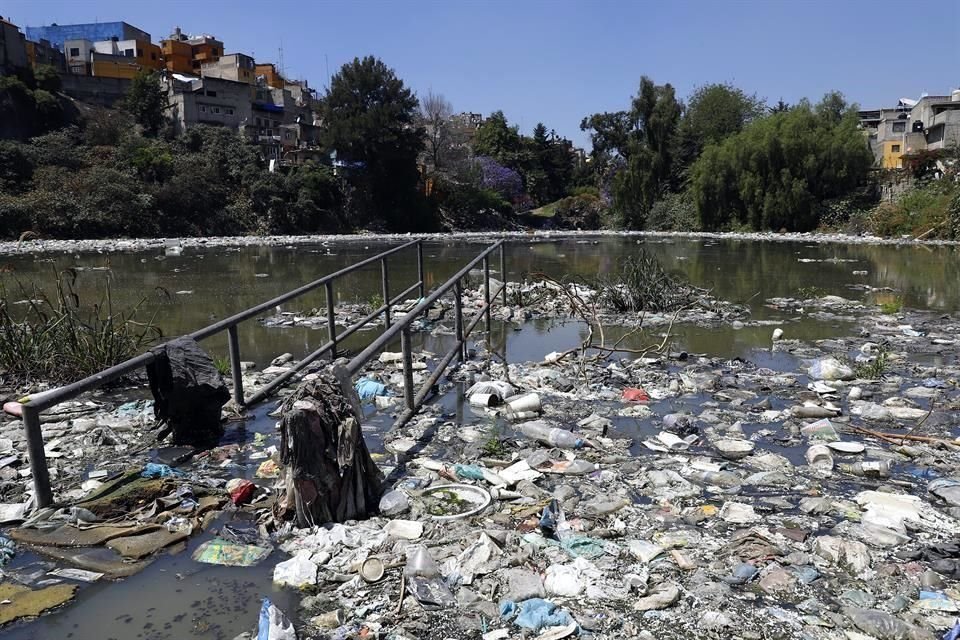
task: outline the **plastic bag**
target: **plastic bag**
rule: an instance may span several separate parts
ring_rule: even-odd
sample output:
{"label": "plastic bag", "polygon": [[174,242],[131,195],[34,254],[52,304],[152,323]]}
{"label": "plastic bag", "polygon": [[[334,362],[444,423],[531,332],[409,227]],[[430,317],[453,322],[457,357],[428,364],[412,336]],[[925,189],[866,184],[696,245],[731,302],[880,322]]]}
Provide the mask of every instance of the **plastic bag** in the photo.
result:
{"label": "plastic bag", "polygon": [[808,370],[809,376],[816,379],[829,380],[846,380],[854,378],[854,372],[852,368],[833,357],[829,357],[814,361]]}
{"label": "plastic bag", "polygon": [[273,583],[280,585],[285,585],[299,588],[316,584],[318,568],[309,558],[310,552],[304,551],[290,559],[276,565],[274,570]]}
{"label": "plastic bag", "polygon": [[269,598],[264,598],[261,606],[258,629],[257,640],[297,640],[296,634],[293,624],[285,615],[281,610],[272,604]]}
{"label": "plastic bag", "polygon": [[187,474],[181,471],[164,464],[152,463],[147,463],[144,468],[144,470],[141,474],[141,477],[146,478],[159,478],[175,476],[183,477]]}
{"label": "plastic bag", "polygon": [[396,490],[391,490],[382,496],[379,503],[379,510],[381,515],[389,517],[395,516],[405,512],[411,507],[407,495],[400,491]]}
{"label": "plastic bag", "polygon": [[367,401],[371,400],[376,396],[387,395],[387,389],[385,385],[377,381],[365,377],[359,379],[355,384],[355,388],[361,401]]}
{"label": "plastic bag", "polygon": [[545,627],[566,626],[575,621],[567,611],[559,608],[555,603],[539,598],[532,598],[521,602],[505,601],[500,604],[500,612],[501,618],[508,619],[517,613],[514,623],[520,627],[538,631]]}

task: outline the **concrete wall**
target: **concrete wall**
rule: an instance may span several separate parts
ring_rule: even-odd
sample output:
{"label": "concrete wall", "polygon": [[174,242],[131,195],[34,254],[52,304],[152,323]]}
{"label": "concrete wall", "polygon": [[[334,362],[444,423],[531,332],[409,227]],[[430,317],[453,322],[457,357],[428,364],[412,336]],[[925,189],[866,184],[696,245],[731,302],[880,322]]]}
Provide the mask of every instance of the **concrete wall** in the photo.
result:
{"label": "concrete wall", "polygon": [[68,73],[61,75],[62,91],[69,96],[82,101],[108,106],[113,106],[125,96],[130,87],[131,81],[126,79],[83,76]]}

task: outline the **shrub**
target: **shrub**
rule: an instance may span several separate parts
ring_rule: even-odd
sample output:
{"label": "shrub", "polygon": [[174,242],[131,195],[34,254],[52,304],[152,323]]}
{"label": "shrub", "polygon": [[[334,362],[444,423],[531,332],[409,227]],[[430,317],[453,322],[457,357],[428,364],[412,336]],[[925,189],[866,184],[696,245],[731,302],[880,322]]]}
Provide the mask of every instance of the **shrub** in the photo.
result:
{"label": "shrub", "polygon": [[700,231],[700,225],[695,204],[687,191],[679,194],[668,194],[654,203],[646,220],[646,229],[665,231]]}
{"label": "shrub", "polygon": [[[153,318],[141,323],[137,319],[146,298],[126,310],[114,310],[109,278],[99,303],[83,305],[76,288],[77,271],[71,269],[57,275],[52,296],[36,286],[28,287],[15,281],[15,291],[7,291],[7,283],[0,282],[0,366],[5,382],[23,385],[40,380],[62,384],[87,376],[131,358],[162,335]],[[22,311],[13,307],[15,296],[27,301]]]}
{"label": "shrub", "polygon": [[947,238],[951,236],[950,215],[949,210],[960,191],[957,185],[947,180],[941,180],[908,191],[897,201],[883,203],[875,208],[870,215],[870,227],[872,232],[881,236],[920,235],[932,230],[925,238]]}

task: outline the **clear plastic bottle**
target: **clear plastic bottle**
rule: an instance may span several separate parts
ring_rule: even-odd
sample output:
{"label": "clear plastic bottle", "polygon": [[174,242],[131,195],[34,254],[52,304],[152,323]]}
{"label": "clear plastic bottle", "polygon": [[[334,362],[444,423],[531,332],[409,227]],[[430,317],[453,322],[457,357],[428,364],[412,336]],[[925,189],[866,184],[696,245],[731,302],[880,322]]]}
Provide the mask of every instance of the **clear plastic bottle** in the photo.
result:
{"label": "clear plastic bottle", "polygon": [[428,578],[433,578],[438,576],[440,572],[439,567],[428,551],[425,545],[419,544],[407,547],[406,552],[407,558],[403,573],[407,577],[413,577],[418,576]]}
{"label": "clear plastic bottle", "polygon": [[553,427],[546,423],[541,421],[533,421],[519,424],[516,429],[527,437],[547,445],[560,448],[577,449],[584,447],[584,440],[578,437],[571,432],[561,428]]}

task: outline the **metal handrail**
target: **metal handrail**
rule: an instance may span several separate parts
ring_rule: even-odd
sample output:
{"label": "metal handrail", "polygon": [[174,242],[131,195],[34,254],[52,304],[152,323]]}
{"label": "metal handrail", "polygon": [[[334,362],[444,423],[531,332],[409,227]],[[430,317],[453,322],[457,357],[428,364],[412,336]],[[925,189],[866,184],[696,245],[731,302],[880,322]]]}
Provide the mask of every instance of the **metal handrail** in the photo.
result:
{"label": "metal handrail", "polygon": [[[265,397],[268,393],[327,351],[335,354],[337,342],[350,335],[382,312],[386,326],[390,327],[390,307],[418,287],[421,300],[425,294],[422,240],[416,239],[378,254],[332,273],[284,294],[193,332],[188,337],[200,341],[227,330],[234,400],[239,405],[249,405]],[[323,348],[312,353],[293,368],[280,376],[248,400],[244,400],[237,325],[264,312],[321,287],[325,287],[328,322],[328,341]],[[122,377],[154,362],[156,356],[152,350],[80,380],[54,389],[21,397],[21,416],[24,426],[37,504],[42,508],[53,503],[41,426],[40,413],[80,394]],[[333,296],[333,284],[337,279],[380,261],[385,304],[358,323],[338,335],[336,331]],[[389,299],[386,258],[415,245],[417,252],[417,265],[418,281],[394,299]]]}
{"label": "metal handrail", "polygon": [[[490,333],[492,301],[501,296],[503,305],[507,305],[504,241],[500,240],[491,245],[393,324],[345,366],[346,373],[351,376],[359,372],[372,357],[386,346],[400,334],[401,344],[405,410],[398,417],[394,425],[401,426],[412,418],[429,395],[433,387],[454,359],[465,361],[466,341],[482,317],[485,321],[486,332]],[[415,391],[413,383],[411,323],[452,289],[454,289],[456,344],[440,360],[428,379],[424,382],[419,391]],[[465,327],[463,321],[462,282],[477,265],[483,263],[484,303],[477,311],[476,317]],[[490,290],[489,255],[498,250],[502,283],[495,293]]]}

